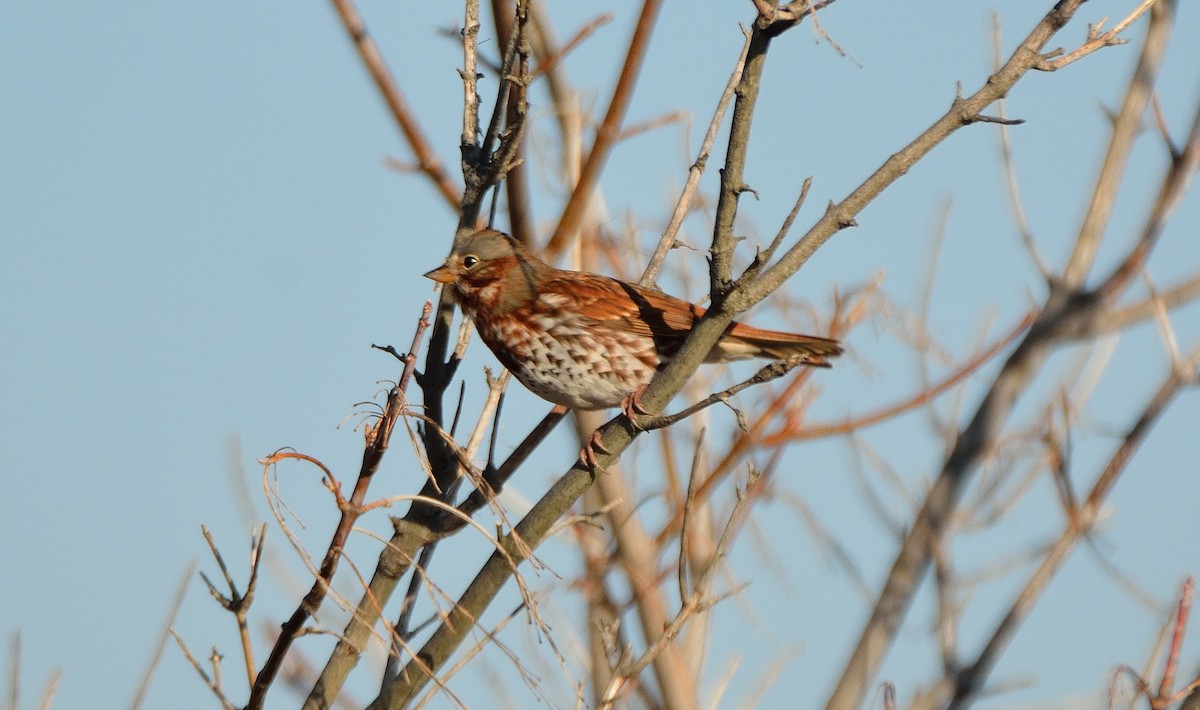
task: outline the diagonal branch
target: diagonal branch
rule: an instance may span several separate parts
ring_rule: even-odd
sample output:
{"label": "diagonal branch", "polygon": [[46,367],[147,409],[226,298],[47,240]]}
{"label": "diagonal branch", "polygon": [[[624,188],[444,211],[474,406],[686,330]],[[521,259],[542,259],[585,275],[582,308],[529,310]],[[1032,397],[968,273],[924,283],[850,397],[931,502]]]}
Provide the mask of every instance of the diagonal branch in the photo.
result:
{"label": "diagonal branch", "polygon": [[352,0],[331,0],[349,36],[416,158],[416,167],[432,181],[442,198],[452,207],[457,207],[461,198],[460,190],[446,171],[399,89],[378,48],[368,32]]}
{"label": "diagonal branch", "polygon": [[1194,383],[1196,360],[1193,356],[1188,373],[1173,368],[1127,433],[1096,480],[1085,501],[1070,513],[1067,526],[1049,550],[973,662],[952,675],[951,701],[948,707],[954,709],[967,707],[977,697],[996,662],[1051,581],[1080,540],[1088,534],[1099,514],[1103,503],[1154,424],[1183,387]]}
{"label": "diagonal branch", "polygon": [[662,0],[645,0],[634,30],[622,69],[604,118],[597,128],[592,148],[555,229],[544,249],[546,255],[551,258],[561,253],[583,223],[595,188],[609,155],[621,132],[621,126],[632,99],[635,85],[645,58],[657,16],[662,5]]}
{"label": "diagonal branch", "polygon": [[[281,627],[279,635],[252,687],[246,710],[257,710],[262,707],[267,693],[280,669],[292,643],[302,632],[303,627],[324,601],[336,572],[343,548],[352,528],[362,513],[367,490],[389,446],[391,434],[406,405],[406,390],[413,375],[418,351],[429,323],[431,304],[426,303],[416,329],[402,375],[389,393],[384,412],[365,432],[366,443],[360,468],[351,497],[340,506],[340,517],[322,561],[316,580],[297,608]],[[341,492],[329,479],[336,497],[341,501]]]}
{"label": "diagonal branch", "polygon": [[[657,374],[639,401],[649,417],[658,414],[705,358],[737,313],[762,299],[802,265],[813,252],[839,230],[852,224],[854,217],[882,191],[902,176],[912,165],[958,128],[977,122],[983,109],[1005,94],[1041,59],[1040,52],[1048,40],[1071,19],[1083,0],[1064,0],[1039,23],[1005,66],[988,80],[987,85],[969,98],[956,100],[947,114],[910,145],[899,152],[847,198],[831,208],[802,241],[758,279],[748,283],[735,283],[726,300],[714,302],[671,363]],[[420,664],[410,663],[392,686],[372,704],[373,708],[400,708],[430,680],[427,669],[442,665],[470,630],[472,621],[486,608],[513,572],[512,561],[522,561],[541,543],[559,517],[591,486],[598,472],[615,461],[638,433],[627,416],[618,416],[599,430],[600,448],[596,471],[578,462],[561,477],[503,541],[508,555],[493,554],[419,653]],[[778,28],[755,25],[755,32],[778,33]],[[1030,355],[1019,351],[1009,362],[1019,364]],[[743,80],[752,67],[748,60]],[[851,707],[851,702],[836,707]]]}
{"label": "diagonal branch", "polygon": [[[1113,287],[1102,292],[1081,292],[1060,286],[1052,288],[1035,322],[1000,370],[966,427],[961,430],[897,555],[876,604],[826,706],[838,709],[858,706],[866,694],[929,565],[934,544],[953,515],[961,490],[983,455],[990,450],[1018,400],[1055,347],[1094,327],[1128,285],[1130,279],[1108,280]],[[1045,18],[991,81],[1014,73],[1020,75],[1034,68],[1049,37],[1066,23],[1082,3],[1062,1]],[[1160,223],[1163,215],[1153,210],[1146,224]],[[1157,206],[1169,205],[1172,201],[1160,199]],[[1139,257],[1136,249],[1130,260]]]}

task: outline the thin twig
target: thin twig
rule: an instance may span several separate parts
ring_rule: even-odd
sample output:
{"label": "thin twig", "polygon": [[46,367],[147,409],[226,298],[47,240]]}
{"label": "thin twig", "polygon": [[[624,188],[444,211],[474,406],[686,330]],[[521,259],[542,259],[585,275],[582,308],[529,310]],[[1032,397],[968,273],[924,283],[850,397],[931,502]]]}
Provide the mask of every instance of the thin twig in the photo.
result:
{"label": "thin twig", "polygon": [[[1007,125],[1001,123],[997,135],[1001,150],[1001,157],[1004,170],[1005,184],[1011,211],[1022,243],[1032,262],[1043,280],[1048,281],[1051,273],[1050,267],[1036,245],[1022,198],[1013,156],[1011,134]],[[992,13],[992,40],[994,69],[999,69],[1002,63],[1001,25],[999,11]],[[1001,117],[1005,117],[1007,103],[1005,98],[997,101],[997,112]]]}
{"label": "thin twig", "polygon": [[719,402],[726,403],[730,397],[750,387],[777,379],[804,363],[795,359],[775,361],[763,367],[751,377],[719,392],[713,394],[675,414],[638,419],[637,425],[641,430],[650,431],[671,426]]}
{"label": "thin twig", "polygon": [[292,614],[284,623],[267,659],[255,679],[247,705],[247,710],[261,710],[267,693],[280,669],[291,645],[309,619],[317,610],[327,595],[346,541],[356,521],[362,513],[367,491],[389,445],[391,434],[406,405],[406,389],[412,377],[421,342],[428,326],[432,304],[427,302],[418,321],[402,375],[389,393],[384,411],[377,421],[366,429],[364,453],[354,489],[348,501],[343,498],[340,488],[328,469],[314,459],[310,459],[324,470],[330,486],[339,504],[340,518],[324,556],[312,587]]}
{"label": "thin twig", "polygon": [[740,56],[721,95],[698,153],[697,159],[690,168],[687,180],[660,240],[639,280],[640,285],[648,285],[653,284],[669,251],[675,245],[678,233],[684,219],[688,213],[701,177],[707,165],[717,134],[744,68],[750,40],[749,33],[742,30],[746,37]]}
{"label": "thin twig", "polygon": [[[184,641],[172,627],[168,632],[169,636],[174,639],[184,655],[186,659],[212,692],[224,710],[238,710],[238,707],[227,699],[219,685],[213,679],[194,656]],[[141,701],[135,702],[135,707],[139,705]]]}
{"label": "thin twig", "polygon": [[960,384],[1004,350],[1012,345],[1033,323],[1035,314],[1029,313],[1009,331],[986,348],[980,351],[937,383],[897,402],[840,422],[808,424],[798,429],[788,429],[764,435],[758,441],[765,446],[775,446],[788,441],[800,441],[844,434],[885,422],[932,401],[948,390]]}
{"label": "thin twig", "polygon": [[561,253],[582,224],[600,175],[618,136],[643,64],[656,19],[663,0],[644,0],[626,55],[625,61],[610,100],[607,112],[597,128],[594,142],[556,227],[544,249],[548,256],[553,257]]}
{"label": "thin twig", "polygon": [[565,43],[556,51],[541,61],[531,74],[531,79],[536,79],[553,69],[579,45],[598,29],[612,21],[614,16],[610,13],[604,13],[592,19],[581,28]]}
{"label": "thin twig", "polygon": [[1102,48],[1127,43],[1119,35],[1133,22],[1139,18],[1160,0],[1142,0],[1141,4],[1109,31],[1101,33],[1099,28],[1103,21],[1094,26],[1089,27],[1087,39],[1080,47],[1069,53],[1042,62],[1034,68],[1043,71],[1056,71]]}
{"label": "thin twig", "polygon": [[461,198],[461,191],[449,176],[394,80],[377,46],[367,30],[352,0],[332,0],[344,27],[392,114],[416,158],[416,168],[431,180],[446,203],[452,207],[457,207]]}
{"label": "thin twig", "polygon": [[1154,83],[1159,71],[1173,24],[1173,14],[1160,9],[1152,13],[1150,25],[1138,62],[1130,80],[1121,108],[1112,122],[1112,134],[1093,189],[1091,199],[1076,237],[1072,253],[1060,278],[1066,286],[1074,287],[1083,283],[1095,260],[1134,144],[1134,139],[1141,129],[1145,108],[1153,92]]}
{"label": "thin twig", "polygon": [[179,611],[182,607],[188,586],[195,568],[196,564],[192,561],[181,578],[172,602],[164,628],[133,699],[129,706],[135,710],[141,707],[144,702],[157,669],[164,653],[169,636],[174,636],[173,626]]}
{"label": "thin twig", "polygon": [[960,670],[953,678],[952,698],[948,707],[953,710],[969,706],[978,694],[1000,655],[1080,539],[1087,535],[1098,516],[1102,505],[1154,424],[1177,394],[1195,375],[1194,369],[1200,361],[1200,349],[1190,359],[1191,373],[1182,373],[1173,368],[1128,431],[1097,478],[1084,502],[1069,518],[1066,527],[1027,582],[974,661]]}

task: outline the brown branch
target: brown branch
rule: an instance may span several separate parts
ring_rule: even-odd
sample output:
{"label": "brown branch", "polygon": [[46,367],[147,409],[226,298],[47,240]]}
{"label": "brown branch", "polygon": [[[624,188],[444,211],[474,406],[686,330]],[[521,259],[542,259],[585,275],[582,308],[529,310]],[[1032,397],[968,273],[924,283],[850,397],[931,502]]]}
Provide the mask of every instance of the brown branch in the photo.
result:
{"label": "brown branch", "polygon": [[411,567],[418,551],[466,526],[474,513],[494,499],[487,490],[500,490],[503,484],[566,414],[565,408],[554,407],[497,470],[484,473],[482,486],[474,492],[455,510],[438,499],[429,499],[425,506],[412,505],[404,519],[393,519],[395,533],[381,553],[374,573],[342,637],[313,688],[305,707],[313,708],[326,707],[330,698],[336,697],[350,672],[356,665],[373,627],[402,577]]}
{"label": "brown branch", "polygon": [[297,608],[281,627],[279,635],[253,685],[246,710],[257,710],[262,707],[267,693],[280,669],[292,643],[301,633],[304,625],[320,606],[327,594],[348,536],[361,513],[367,490],[388,448],[392,431],[406,404],[406,389],[411,379],[420,345],[429,322],[432,305],[427,302],[418,321],[403,373],[395,386],[390,390],[384,411],[375,423],[367,427],[365,433],[366,443],[360,468],[354,489],[348,501],[343,504],[341,490],[326,469],[332,490],[339,500],[340,517],[322,561],[316,580]]}
{"label": "brown branch", "polygon": [[[475,231],[484,197],[515,165],[527,118],[528,66],[529,47],[525,37],[528,16],[526,0],[519,1],[516,7],[515,30],[509,37],[502,66],[500,87],[489,126],[481,140],[477,140],[475,133],[478,129],[478,96],[476,90],[476,37],[478,30],[478,0],[468,0],[464,37],[464,105],[462,162],[465,184],[455,241]],[[462,340],[448,359],[447,354],[454,307],[448,290],[443,288],[431,333],[424,375],[421,380],[427,416],[442,427],[445,421],[444,394],[457,369],[464,346]],[[433,475],[421,492],[422,498],[437,499],[459,473],[454,458],[439,436],[426,427],[423,431],[423,442]],[[503,130],[501,116],[517,116]],[[515,88],[515,96],[510,104],[510,88]],[[425,514],[435,516],[436,511],[426,509]]]}
{"label": "brown branch", "polygon": [[[134,710],[139,710],[150,688],[167,645],[169,636],[179,640],[173,629],[174,623],[183,604],[196,562],[191,562],[180,579],[164,626],[151,658],[147,664],[130,707]],[[19,634],[13,636],[14,650],[12,664],[11,707],[16,710],[18,706],[16,694],[18,689],[19,671],[19,645],[20,639]],[[51,677],[44,692],[43,701],[38,707],[47,709],[51,707],[50,701],[57,687],[62,671],[60,670]],[[215,693],[222,702],[228,702],[219,690],[219,682]]]}
{"label": "brown branch", "polygon": [[1174,683],[1180,655],[1194,596],[1194,578],[1188,576],[1183,585],[1178,603],[1174,629],[1165,667],[1158,691],[1158,699],[1165,701],[1170,699],[1174,693]]}
{"label": "brown branch", "polygon": [[556,227],[543,250],[551,258],[560,254],[581,226],[599,178],[619,134],[643,63],[657,16],[662,4],[662,0],[644,0],[630,43],[623,66],[604,118],[597,128],[594,142]]}
{"label": "brown branch", "polygon": [[[774,396],[743,432],[738,436],[716,465],[695,491],[695,499],[700,502],[706,501],[719,484],[733,471],[749,449],[757,443],[767,425],[790,405],[804,399],[798,396],[800,389],[808,382],[813,370],[805,369],[787,382],[778,395]],[[838,308],[833,315],[829,331],[831,337],[842,337],[851,326],[859,322],[865,311],[857,305],[848,316],[841,312],[842,302],[838,301]],[[680,524],[680,514],[677,510],[656,536],[656,542],[661,545],[668,538],[674,535]]]}
{"label": "brown branch", "polygon": [[[183,640],[174,629],[170,629],[168,633],[176,642],[185,658],[216,698],[224,710],[237,710],[237,706],[226,698],[219,682],[211,676],[204,669]],[[140,705],[140,701],[135,701],[134,706]]]}
{"label": "brown branch", "polygon": [[[1078,328],[1088,326],[1112,301],[1052,288],[1044,307],[1026,335],[1006,361],[966,427],[962,429],[896,557],[883,589],[835,688],[826,703],[829,708],[857,707],[862,701],[895,635],[919,584],[929,566],[932,545],[950,519],[963,486],[984,453],[989,450],[1016,403],[1056,344],[1063,342]],[[854,207],[860,199],[870,199],[897,176],[890,171],[905,169],[960,126],[972,122],[984,107],[1005,95],[1014,83],[1036,66],[1046,43],[1069,21],[1082,4],[1082,0],[1062,0],[1043,18],[986,86],[967,99],[956,100],[950,112],[914,142],[890,158],[881,169],[839,205],[833,206],[815,228],[757,283],[749,285],[747,293],[770,288],[771,271],[778,269],[789,275],[792,259],[802,265],[809,249],[815,249],[842,226],[853,223],[853,213],[840,213],[844,206]]]}
{"label": "brown branch", "polygon": [[228,597],[221,593],[202,571],[200,574],[210,593],[225,610],[233,614],[238,627],[248,687],[253,687],[257,672],[247,620],[248,613],[254,598],[267,526],[265,522],[251,540],[251,570],[245,593],[240,593],[210,532],[206,526],[201,525],[202,533],[215,559],[229,589]]}
{"label": "brown branch", "polygon": [[1158,293],[1156,298],[1148,298],[1134,304],[1113,310],[1097,323],[1096,335],[1119,331],[1137,323],[1153,318],[1161,307],[1171,309],[1196,301],[1200,296],[1200,274],[1188,278],[1172,287]]}
{"label": "brown branch", "polygon": [[771,40],[775,35],[772,24],[764,23],[762,15],[752,30],[745,53],[744,66],[735,91],[736,98],[731,123],[725,162],[722,171],[709,257],[710,298],[715,310],[722,306],[732,286],[733,253],[735,244],[734,225],[740,195],[752,190],[744,181],[744,167],[747,156],[754,109],[757,104],[767,54]]}
{"label": "brown branch", "polygon": [[332,0],[341,21],[380,93],[416,158],[416,168],[430,179],[446,203],[452,207],[457,207],[461,198],[461,191],[443,167],[441,161],[432,147],[395,82],[377,46],[367,30],[352,0]]}
{"label": "brown branch", "polygon": [[[1051,273],[1050,266],[1037,248],[1021,195],[1016,168],[1014,163],[1012,143],[1008,126],[1001,124],[997,137],[1001,151],[1001,158],[1004,170],[1005,183],[1010,209],[1022,243],[1031,260],[1043,280],[1048,280]],[[1000,68],[1002,61],[1002,50],[1000,16],[998,12],[994,12],[992,19],[992,41],[994,57],[993,62],[996,69]],[[1004,118],[1006,110],[1006,100],[997,101],[998,114]]]}
{"label": "brown branch", "polygon": [[[516,139],[513,143],[515,151],[510,161],[515,163],[505,176],[504,183],[509,218],[510,234],[519,241],[532,247],[535,238],[533,213],[529,188],[529,174],[523,157],[526,149],[524,142]],[[511,42],[514,29],[514,11],[509,0],[492,0],[492,14],[497,37],[505,39],[506,44]],[[508,126],[523,126],[523,95],[511,94],[506,102],[505,119]],[[528,74],[527,66],[517,74]],[[489,226],[495,226],[489,219]],[[529,82],[534,78],[530,74]]]}
{"label": "brown branch", "polygon": [[[855,214],[954,130],[978,121],[982,109],[1004,94],[1027,72],[1039,55],[1034,51],[1068,21],[1079,2],[1063,2],[1035,31],[1014,57],[977,95],[955,102],[949,113],[917,142],[900,152],[845,201],[832,207],[805,239],[759,279],[736,285],[724,303],[715,302],[671,364],[657,375],[643,396],[642,404],[651,416],[659,412],[709,351],[736,314],[761,299],[799,268],[816,249],[840,229],[852,224]],[[410,663],[391,687],[376,700],[375,707],[400,707],[429,681],[428,670],[444,663],[513,571],[513,561],[524,560],[551,529],[563,512],[594,482],[596,472],[577,464],[560,478],[509,535],[502,539],[507,554],[493,554],[440,626],[418,654],[419,663]],[[614,462],[637,433],[626,417],[618,417],[601,429],[601,443],[609,453],[598,456],[599,470]],[[577,208],[575,215],[565,214],[554,237],[564,242],[583,217]],[[568,206],[586,204],[591,178],[582,176]],[[782,29],[769,27],[763,31],[765,39]],[[727,179],[739,193],[744,187],[739,181]],[[742,168],[735,159],[732,168]],[[589,163],[597,157],[594,150]],[[611,135],[596,141],[613,139]]]}
{"label": "brown branch", "polygon": [[1060,54],[1055,58],[1044,61],[1034,68],[1043,71],[1056,71],[1102,48],[1127,43],[1119,36],[1124,30],[1157,3],[1161,6],[1160,0],[1142,0],[1141,4],[1110,30],[1102,33],[1100,29],[1103,24],[1103,20],[1093,26],[1089,26],[1087,39],[1080,47],[1065,55]]}
{"label": "brown branch", "polygon": [[[470,517],[490,501],[493,496],[501,491],[507,481],[566,415],[568,410],[557,404],[522,441],[498,468],[485,471],[483,475],[483,485],[470,494],[456,509],[463,516]],[[461,517],[445,515],[434,525],[438,533],[449,534],[465,525]]]}
{"label": "brown branch", "polygon": [[[706,592],[712,578],[719,567],[716,563],[726,555],[744,521],[752,500],[761,494],[762,487],[754,485],[758,482],[752,479],[750,486],[755,488],[756,494],[746,493],[737,499],[718,539],[711,561],[695,586],[695,591],[684,597],[681,607],[670,622],[662,624],[660,633],[638,659],[626,659],[613,671],[613,676],[597,704],[598,708],[611,708],[624,684],[631,678],[635,678],[649,665],[669,650],[669,646],[695,614],[709,608],[722,599],[734,595],[747,585],[745,584],[716,599],[710,598]],[[667,707],[680,707],[667,699]]]}
{"label": "brown branch", "polygon": [[996,662],[1072,550],[1088,533],[1098,518],[1102,505],[1154,424],[1183,386],[1194,383],[1197,360],[1193,359],[1189,373],[1173,368],[1127,433],[1103,470],[1098,476],[1083,504],[1071,512],[1066,528],[1047,553],[973,662],[956,673],[952,678],[951,701],[948,707],[952,710],[969,706],[983,688],[986,679]]}
{"label": "brown branch", "polygon": [[1072,253],[1060,277],[1066,286],[1077,287],[1083,283],[1094,262],[1118,192],[1136,136],[1141,129],[1145,108],[1153,92],[1153,87],[1163,59],[1173,24],[1173,15],[1167,2],[1158,2],[1151,18],[1147,36],[1124,98],[1121,109],[1112,123],[1112,134],[1084,218],[1077,235]]}
{"label": "brown branch", "polygon": [[959,384],[1015,341],[1033,324],[1036,314],[1030,312],[1016,326],[990,346],[977,354],[939,382],[903,400],[841,422],[808,425],[796,430],[787,429],[761,437],[758,442],[770,448],[791,441],[801,441],[850,433],[892,419],[927,403]]}
{"label": "brown branch", "polygon": [[751,377],[716,393],[711,394],[707,397],[677,413],[638,420],[637,425],[644,431],[649,431],[669,427],[717,403],[728,403],[728,398],[750,387],[778,379],[804,363],[796,360],[779,360],[764,366]]}
{"label": "brown branch", "polygon": [[579,45],[598,29],[612,21],[614,16],[610,13],[604,13],[594,18],[577,31],[562,47],[548,54],[546,58],[540,62],[531,75],[531,79],[536,79],[557,67],[557,65]]}
{"label": "brown branch", "polygon": [[729,104],[740,81],[749,48],[750,38],[748,32],[741,54],[719,100],[702,143],[696,160],[690,168],[687,180],[674,209],[667,226],[639,281],[643,285],[653,284],[670,249],[675,246],[677,234],[688,212],[701,177],[705,169],[720,126]]}

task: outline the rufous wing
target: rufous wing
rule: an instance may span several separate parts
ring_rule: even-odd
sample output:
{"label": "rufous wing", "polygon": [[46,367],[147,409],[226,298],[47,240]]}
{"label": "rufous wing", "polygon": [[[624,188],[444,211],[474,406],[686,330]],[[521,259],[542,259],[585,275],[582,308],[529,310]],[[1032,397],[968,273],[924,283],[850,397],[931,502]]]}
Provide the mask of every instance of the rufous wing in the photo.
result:
{"label": "rufous wing", "polygon": [[[598,275],[573,272],[561,272],[570,276],[565,279],[557,279],[546,285],[572,298],[580,314],[600,328],[610,328],[653,337],[662,349],[672,350],[679,347],[705,309],[678,298],[647,288]],[[734,322],[706,359],[709,363],[752,358],[779,359],[800,358],[808,365],[829,366],[828,359],[843,353],[838,341],[829,338],[762,329]]]}

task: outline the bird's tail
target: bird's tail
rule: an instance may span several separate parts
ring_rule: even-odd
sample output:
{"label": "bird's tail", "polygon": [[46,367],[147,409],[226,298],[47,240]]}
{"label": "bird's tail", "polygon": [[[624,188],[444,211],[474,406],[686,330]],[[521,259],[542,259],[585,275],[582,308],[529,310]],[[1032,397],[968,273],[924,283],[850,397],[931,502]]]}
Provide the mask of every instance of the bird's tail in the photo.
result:
{"label": "bird's tail", "polygon": [[710,363],[750,358],[785,359],[799,358],[805,365],[830,367],[828,359],[840,355],[844,350],[837,340],[815,336],[760,329],[742,324],[733,324],[707,359]]}

